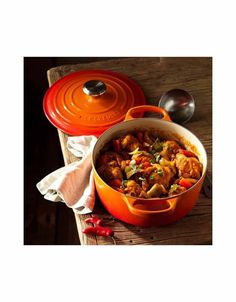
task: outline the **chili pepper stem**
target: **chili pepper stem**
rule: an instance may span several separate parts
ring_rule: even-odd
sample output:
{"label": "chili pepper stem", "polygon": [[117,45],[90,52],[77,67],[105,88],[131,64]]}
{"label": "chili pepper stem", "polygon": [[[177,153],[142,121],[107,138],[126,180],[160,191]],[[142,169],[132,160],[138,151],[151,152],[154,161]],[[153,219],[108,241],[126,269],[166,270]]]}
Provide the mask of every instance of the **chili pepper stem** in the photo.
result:
{"label": "chili pepper stem", "polygon": [[110,236],[112,239],[114,243],[114,245],[117,245],[115,238],[112,236]]}

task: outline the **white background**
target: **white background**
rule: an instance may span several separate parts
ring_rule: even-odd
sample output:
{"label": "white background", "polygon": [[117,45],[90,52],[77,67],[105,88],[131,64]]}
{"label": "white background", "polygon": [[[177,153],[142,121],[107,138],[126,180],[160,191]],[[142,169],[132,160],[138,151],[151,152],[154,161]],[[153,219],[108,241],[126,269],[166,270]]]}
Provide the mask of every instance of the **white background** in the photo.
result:
{"label": "white background", "polygon": [[[1,280],[0,301],[6,301],[182,301],[236,301],[235,289],[235,230],[236,203],[235,190],[236,186],[235,165],[235,89],[236,84],[235,67],[235,10],[232,1],[160,1],[84,1],[61,1],[6,1],[2,5],[0,14],[1,30],[1,86],[0,103],[2,139],[1,146],[1,156],[2,162],[0,227],[1,257],[0,270]],[[23,60],[23,56],[213,56],[213,183],[214,187],[213,204],[213,246],[159,246],[141,247],[43,246],[23,246]]]}

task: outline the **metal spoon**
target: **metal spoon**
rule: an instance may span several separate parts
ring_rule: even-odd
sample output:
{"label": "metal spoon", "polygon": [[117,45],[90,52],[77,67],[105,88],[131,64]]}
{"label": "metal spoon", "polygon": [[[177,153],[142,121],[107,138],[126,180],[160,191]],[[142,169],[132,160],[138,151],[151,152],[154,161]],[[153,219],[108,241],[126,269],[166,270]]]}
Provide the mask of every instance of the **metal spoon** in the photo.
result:
{"label": "metal spoon", "polygon": [[193,115],[195,108],[195,102],[193,96],[188,93],[187,91],[180,89],[172,89],[163,94],[159,102],[159,107],[161,107],[166,110],[169,114],[172,121],[181,124],[185,123],[190,120]]}
{"label": "metal spoon", "polygon": [[[179,89],[173,89],[163,94],[159,102],[159,107],[161,107],[166,110],[169,114],[171,118],[172,121],[181,124],[185,123],[190,120],[194,113],[195,107],[195,102],[193,97],[187,91]],[[212,196],[212,184],[209,176],[206,174],[202,189],[203,192],[206,197],[211,198]]]}

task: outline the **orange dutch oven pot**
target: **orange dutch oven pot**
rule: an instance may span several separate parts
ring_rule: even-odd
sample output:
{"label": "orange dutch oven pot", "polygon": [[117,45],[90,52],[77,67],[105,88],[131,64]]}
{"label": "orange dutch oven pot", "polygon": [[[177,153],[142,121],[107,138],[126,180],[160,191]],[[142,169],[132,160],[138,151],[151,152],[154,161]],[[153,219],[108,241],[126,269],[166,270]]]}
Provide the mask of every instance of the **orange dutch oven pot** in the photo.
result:
{"label": "orange dutch oven pot", "polygon": [[[105,131],[98,139],[93,150],[92,157],[92,162],[95,184],[98,195],[102,203],[110,214],[120,220],[133,225],[142,226],[157,226],[170,224],[180,219],[190,212],[197,202],[206,173],[207,163],[207,154],[201,142],[195,135],[185,128],[177,124],[172,122],[167,112],[161,108],[154,106],[144,105],[131,108],[126,114],[125,121],[117,124]],[[158,131],[163,138],[176,140],[184,144],[187,149],[196,153],[203,166],[203,170],[201,178],[188,190],[180,194],[171,197],[143,199],[126,195],[117,191],[104,182],[98,174],[96,170],[96,161],[100,155],[100,151],[107,142],[126,133],[145,129]],[[153,118],[134,118],[139,114],[147,111],[153,111],[161,114],[163,119]]]}

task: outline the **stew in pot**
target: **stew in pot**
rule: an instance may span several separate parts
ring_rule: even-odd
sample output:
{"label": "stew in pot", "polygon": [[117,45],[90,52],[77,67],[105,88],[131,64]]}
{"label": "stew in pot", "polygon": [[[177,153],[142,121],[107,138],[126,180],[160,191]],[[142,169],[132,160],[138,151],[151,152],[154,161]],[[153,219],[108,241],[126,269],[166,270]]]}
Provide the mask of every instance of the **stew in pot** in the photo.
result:
{"label": "stew in pot", "polygon": [[100,176],[109,186],[122,193],[136,197],[143,198],[165,197],[175,195],[185,191],[196,183],[202,174],[202,166],[196,154],[188,150],[180,143],[174,140],[167,140],[160,138],[155,131],[145,131],[147,130],[134,133],[128,133],[109,142],[102,150],[96,164],[97,171]]}

